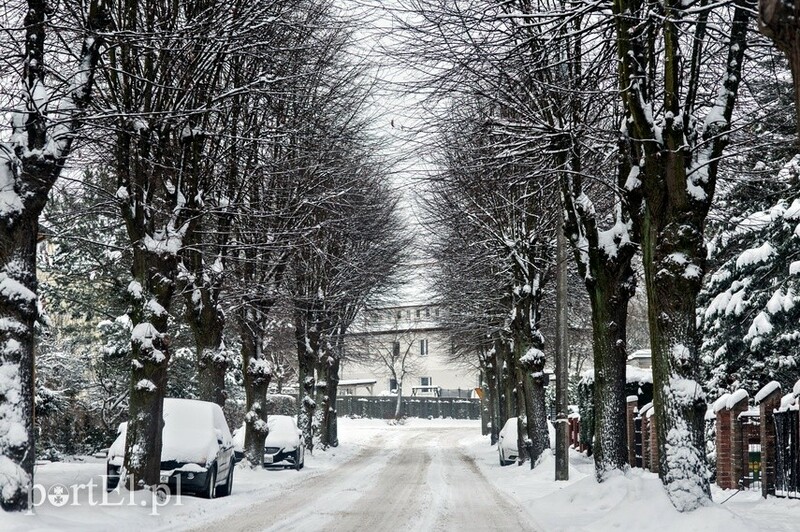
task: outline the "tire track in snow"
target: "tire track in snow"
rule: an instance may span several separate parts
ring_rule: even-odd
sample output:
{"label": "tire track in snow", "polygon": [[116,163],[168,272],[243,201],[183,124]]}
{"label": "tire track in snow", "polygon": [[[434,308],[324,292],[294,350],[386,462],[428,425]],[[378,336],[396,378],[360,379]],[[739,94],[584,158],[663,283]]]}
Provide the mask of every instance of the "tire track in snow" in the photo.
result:
{"label": "tire track in snow", "polygon": [[362,495],[351,487],[361,485],[370,485],[364,481],[375,477],[397,451],[386,453],[386,444],[381,439],[372,443],[354,458],[336,469],[306,479],[272,494],[266,499],[202,527],[191,529],[196,532],[215,532],[222,530],[241,532],[253,532],[267,530],[293,531],[305,521],[310,521],[301,527],[305,530],[322,528],[323,523],[328,520],[332,512],[326,512],[324,508],[351,504]]}
{"label": "tire track in snow", "polygon": [[382,471],[375,484],[351,507],[333,516],[333,520],[326,529],[341,532],[368,530],[372,531],[383,530],[414,530],[413,523],[418,522],[425,508],[424,502],[427,498],[426,477],[431,461],[430,453],[420,451],[419,439],[428,439],[428,434],[419,434],[405,442],[402,451]]}
{"label": "tire track in snow", "polygon": [[443,464],[444,484],[449,487],[446,493],[443,511],[432,530],[463,530],[534,531],[539,529],[530,519],[526,512],[514,502],[507,499],[484,477],[471,457],[465,454],[461,449],[456,438],[451,438],[445,445],[446,451],[441,453]]}

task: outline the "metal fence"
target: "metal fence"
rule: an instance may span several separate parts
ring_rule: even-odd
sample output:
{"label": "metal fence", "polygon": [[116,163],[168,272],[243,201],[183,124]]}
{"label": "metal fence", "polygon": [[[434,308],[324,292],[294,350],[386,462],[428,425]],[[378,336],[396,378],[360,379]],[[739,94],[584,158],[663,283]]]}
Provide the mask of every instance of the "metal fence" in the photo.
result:
{"label": "metal fence", "polygon": [[776,431],[776,451],[775,492],[776,496],[795,498],[800,498],[800,451],[797,446],[800,441],[800,418],[797,411],[775,412],[774,416]]}
{"label": "metal fence", "polygon": [[[481,420],[480,400],[452,397],[409,397],[402,399],[401,408],[401,415],[405,417],[470,419]],[[338,396],[337,401],[338,416],[357,416],[367,418],[390,419],[395,417],[397,397],[357,396]]]}

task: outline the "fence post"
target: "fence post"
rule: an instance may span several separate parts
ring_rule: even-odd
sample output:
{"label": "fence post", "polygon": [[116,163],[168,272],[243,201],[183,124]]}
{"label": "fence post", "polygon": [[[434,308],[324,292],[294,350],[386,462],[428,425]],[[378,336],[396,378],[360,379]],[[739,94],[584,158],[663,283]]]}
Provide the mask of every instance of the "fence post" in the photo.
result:
{"label": "fence post", "polygon": [[638,398],[635,394],[627,397],[626,420],[627,443],[628,449],[628,462],[631,467],[634,467],[636,463],[635,454],[635,413],[638,402]]}
{"label": "fence post", "polygon": [[780,383],[772,381],[761,389],[755,397],[755,402],[759,404],[760,416],[761,471],[762,495],[765,499],[768,495],[775,495],[776,440],[776,430],[773,411],[780,407],[782,393]]}
{"label": "fence post", "polygon": [[657,436],[656,418],[654,420],[655,412],[655,408],[652,408],[647,412],[649,431],[650,461],[650,470],[656,474],[660,474],[659,451]]}
{"label": "fence post", "polygon": [[738,417],[740,413],[746,411],[749,397],[746,391],[738,390],[732,394],[725,394],[715,401],[713,409],[716,415],[717,472],[717,484],[724,489],[737,489],[739,480],[742,476],[743,464],[742,435]]}

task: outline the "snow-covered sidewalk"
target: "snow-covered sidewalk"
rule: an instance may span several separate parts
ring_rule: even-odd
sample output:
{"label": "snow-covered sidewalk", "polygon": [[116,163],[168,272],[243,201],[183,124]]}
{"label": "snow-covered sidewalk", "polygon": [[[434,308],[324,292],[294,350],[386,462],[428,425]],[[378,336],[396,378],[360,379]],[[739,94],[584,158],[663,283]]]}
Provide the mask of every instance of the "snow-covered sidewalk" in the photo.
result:
{"label": "snow-covered sidewalk", "polygon": [[601,485],[594,480],[592,459],[571,450],[570,459],[570,480],[566,482],[554,482],[554,457],[549,452],[533,472],[527,466],[499,466],[496,446],[490,446],[488,438],[476,434],[458,442],[473,455],[480,470],[496,487],[525,508],[541,529],[549,531],[584,531],[627,530],[669,532],[712,532],[796,531],[800,529],[800,501],[774,498],[764,499],[756,492],[712,489],[715,505],[682,515],[672,507],[656,474],[637,469],[612,477]]}
{"label": "snow-covered sidewalk", "polygon": [[[27,515],[0,512],[0,530],[6,532],[69,531],[106,531],[112,529],[116,532],[150,530],[169,530],[200,525],[234,513],[257,502],[279,496],[281,492],[293,484],[334,470],[351,460],[362,451],[365,445],[379,434],[378,428],[387,428],[386,422],[340,420],[341,444],[338,448],[306,455],[306,464],[304,470],[253,470],[239,466],[235,473],[233,493],[228,497],[210,500],[187,495],[170,501],[162,507],[153,507],[151,497],[137,496],[133,499],[115,494],[105,496],[102,487],[102,476],[105,472],[105,460],[91,457],[79,457],[74,461],[41,464],[36,467],[35,482],[39,487],[34,499],[37,504],[33,512]],[[91,490],[86,486],[91,482],[93,486]],[[102,504],[104,495],[108,501]]]}

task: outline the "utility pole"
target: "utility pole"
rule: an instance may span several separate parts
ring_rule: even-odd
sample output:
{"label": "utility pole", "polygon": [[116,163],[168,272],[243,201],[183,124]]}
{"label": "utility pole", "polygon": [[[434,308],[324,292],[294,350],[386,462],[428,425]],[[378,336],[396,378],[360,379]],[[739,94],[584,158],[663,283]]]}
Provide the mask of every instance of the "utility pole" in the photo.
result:
{"label": "utility pole", "polygon": [[569,480],[569,472],[568,449],[569,448],[568,433],[569,427],[567,414],[568,392],[568,325],[567,298],[568,294],[567,279],[567,244],[564,232],[564,212],[563,197],[558,209],[559,213],[557,233],[557,287],[556,310],[556,353],[555,368],[556,392],[555,447],[555,480]]}

